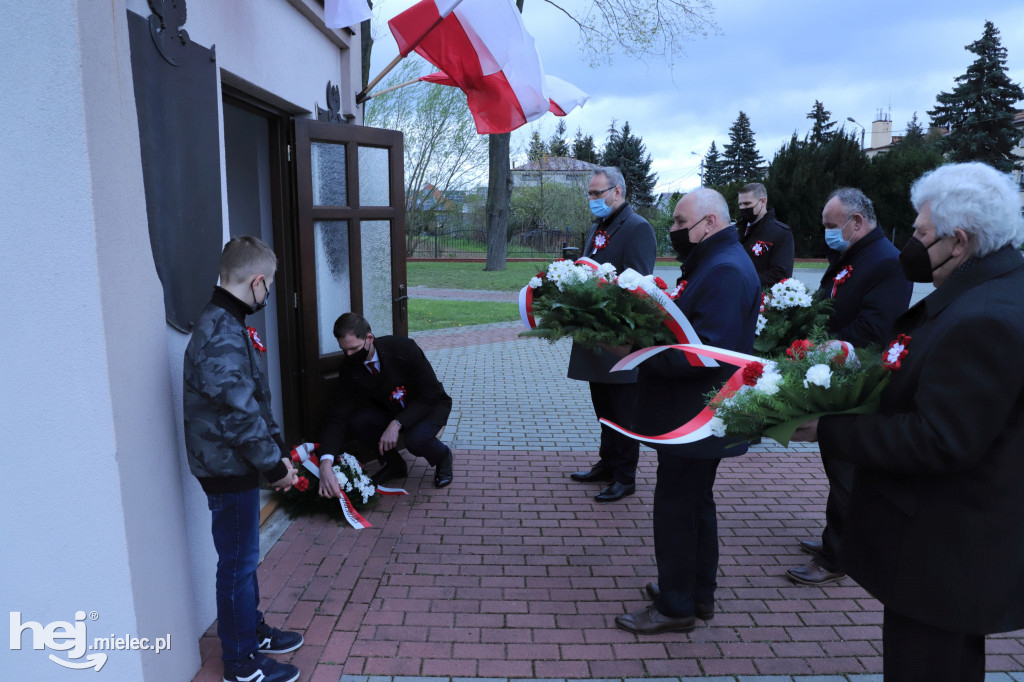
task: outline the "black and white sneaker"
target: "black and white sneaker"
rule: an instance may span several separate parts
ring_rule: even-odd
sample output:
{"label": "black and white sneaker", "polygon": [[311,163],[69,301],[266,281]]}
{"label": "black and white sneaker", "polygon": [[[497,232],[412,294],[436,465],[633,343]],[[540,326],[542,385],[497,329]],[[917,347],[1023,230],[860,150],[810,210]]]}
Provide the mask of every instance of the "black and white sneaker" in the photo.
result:
{"label": "black and white sneaker", "polygon": [[258,654],[278,654],[291,652],[299,648],[305,642],[301,633],[285,631],[271,627],[263,621],[257,627]]}
{"label": "black and white sneaker", "polygon": [[224,682],[296,682],[300,676],[300,671],[296,666],[286,663],[282,663],[258,654],[252,654],[232,671],[225,670],[223,678]]}

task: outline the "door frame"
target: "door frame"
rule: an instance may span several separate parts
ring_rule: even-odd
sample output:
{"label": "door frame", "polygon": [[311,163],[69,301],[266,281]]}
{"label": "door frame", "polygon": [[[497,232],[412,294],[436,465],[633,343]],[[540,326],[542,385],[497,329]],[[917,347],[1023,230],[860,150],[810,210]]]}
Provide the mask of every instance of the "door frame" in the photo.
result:
{"label": "door frame", "polygon": [[[340,352],[321,356],[314,245],[314,225],[321,221],[344,221],[348,224],[349,280],[352,311],[363,314],[361,222],[386,220],[390,223],[392,320],[394,336],[407,336],[408,325],[405,257],[404,135],[397,131],[295,117],[293,124],[295,195],[295,256],[298,276],[297,311],[302,328],[301,349],[302,398],[304,407],[302,421],[303,433],[317,435],[327,399],[328,386],[339,371],[344,355]],[[345,145],[346,185],[347,206],[314,206],[310,149],[313,141]],[[389,206],[360,206],[358,147],[385,148],[389,150]]]}

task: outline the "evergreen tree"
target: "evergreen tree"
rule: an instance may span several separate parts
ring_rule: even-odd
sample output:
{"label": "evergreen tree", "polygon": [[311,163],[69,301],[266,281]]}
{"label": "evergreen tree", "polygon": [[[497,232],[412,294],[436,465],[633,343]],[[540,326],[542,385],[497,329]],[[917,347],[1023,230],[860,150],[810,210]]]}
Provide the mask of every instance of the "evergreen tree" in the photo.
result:
{"label": "evergreen tree", "polygon": [[744,112],[740,111],[736,120],[729,131],[730,143],[724,146],[723,167],[726,182],[748,182],[760,180],[763,174],[762,166],[764,161],[758,152],[750,124],[750,120]]}
{"label": "evergreen tree", "polygon": [[570,149],[565,139],[566,131],[566,125],[563,119],[559,119],[554,134],[549,142],[548,149],[550,156],[555,157],[568,157],[570,154]]}
{"label": "evergreen tree", "polygon": [[831,112],[825,110],[823,104],[816,99],[812,111],[807,114],[806,118],[814,121],[812,130],[809,136],[809,142],[814,145],[820,145],[827,141],[835,134],[832,129],[836,124],[831,121]]}
{"label": "evergreen tree", "polygon": [[950,132],[941,140],[941,147],[951,161],[958,162],[975,160],[985,162],[1002,171],[1009,172],[1019,165],[1021,161],[1011,153],[1024,133],[1014,126],[1015,104],[1024,98],[1024,93],[1019,84],[1012,82],[1006,72],[1007,50],[1001,46],[998,29],[990,22],[986,22],[983,37],[964,48],[979,56],[963,75],[956,77],[956,85],[951,93],[941,92],[937,96],[937,106],[929,112],[934,126],[948,127]]}
{"label": "evergreen tree", "polygon": [[597,164],[600,159],[592,135],[588,135],[584,136],[581,129],[578,129],[573,143],[571,153],[572,157],[581,161]]}
{"label": "evergreen tree", "polygon": [[903,140],[923,140],[925,133],[923,126],[919,122],[916,111],[913,114],[912,119],[908,122],[905,135]]}
{"label": "evergreen tree", "polygon": [[775,209],[778,219],[788,224],[793,230],[797,257],[823,257],[825,252],[821,215],[829,193],[842,186],[863,187],[869,171],[869,161],[861,149],[858,135],[841,131],[822,144],[817,146],[799,140],[794,132],[790,141],[776,153],[764,180],[771,206]]}
{"label": "evergreen tree", "polygon": [[707,187],[716,187],[725,183],[725,174],[723,166],[723,160],[720,156],[714,140],[712,142],[703,160],[703,165],[702,186]]}
{"label": "evergreen tree", "polygon": [[651,156],[646,153],[646,148],[640,137],[632,135],[627,121],[621,131],[615,130],[613,121],[613,133],[605,147],[602,157],[602,166],[617,166],[622,173],[627,186],[626,199],[636,208],[648,207],[654,203],[653,191],[657,178],[656,174],[650,172],[652,161]]}
{"label": "evergreen tree", "polygon": [[548,157],[548,148],[542,140],[538,131],[534,130],[532,134],[527,153],[528,161],[539,163]]}

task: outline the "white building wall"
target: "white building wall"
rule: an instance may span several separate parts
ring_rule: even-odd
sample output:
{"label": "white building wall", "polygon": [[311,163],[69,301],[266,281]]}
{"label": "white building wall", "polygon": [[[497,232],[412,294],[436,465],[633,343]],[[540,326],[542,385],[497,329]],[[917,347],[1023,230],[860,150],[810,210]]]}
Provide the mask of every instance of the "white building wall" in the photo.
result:
{"label": "white building wall", "polygon": [[[0,618],[19,611],[21,623],[75,622],[76,611],[95,612],[97,620],[84,619],[88,638],[110,636],[171,637],[171,649],[160,654],[111,650],[101,672],[103,680],[189,680],[199,667],[198,639],[214,618],[214,553],[205,496],[188,471],[181,442],[181,362],[187,338],[164,323],[163,298],[149,243],[125,8],[149,15],[145,0],[53,0],[33,4],[30,13],[20,1],[0,0],[1,102],[6,124],[1,143],[0,185],[5,189],[0,208],[0,319],[6,321],[0,375],[0,435],[13,465],[11,482],[2,498]],[[359,64],[338,47],[343,31],[327,37],[306,16],[321,9],[308,0],[253,0],[243,3],[191,1],[186,29],[198,44],[215,45],[224,76],[290,111],[312,110],[315,99],[323,106],[326,80],[342,84],[343,108],[353,111]],[[32,630],[23,631],[19,651],[0,645],[3,679],[46,680],[76,679],[86,673],[61,667],[46,658],[50,652],[67,660],[70,652],[32,649]]]}

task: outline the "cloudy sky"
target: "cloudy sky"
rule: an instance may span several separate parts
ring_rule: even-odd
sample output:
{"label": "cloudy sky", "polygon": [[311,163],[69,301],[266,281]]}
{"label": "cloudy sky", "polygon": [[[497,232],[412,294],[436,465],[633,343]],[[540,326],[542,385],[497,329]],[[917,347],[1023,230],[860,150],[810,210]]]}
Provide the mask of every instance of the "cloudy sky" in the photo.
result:
{"label": "cloudy sky", "polygon": [[[570,141],[578,127],[602,143],[613,118],[620,124],[628,121],[633,132],[643,138],[659,178],[659,191],[686,190],[698,185],[699,160],[714,139],[719,149],[728,141],[728,131],[741,109],[749,116],[762,157],[769,161],[795,130],[802,138],[811,123],[805,117],[816,99],[822,101],[834,120],[861,131],[845,120],[851,116],[869,130],[879,111],[891,116],[893,133],[900,134],[915,111],[924,123],[938,92],[952,90],[955,80],[976,57],[963,47],[981,37],[986,19],[994,23],[1008,52],[1008,71],[1015,82],[1024,82],[1024,3],[1020,0],[862,0],[856,4],[821,0],[716,0],[714,18],[719,32],[687,42],[671,67],[660,57],[645,62],[619,54],[611,54],[612,62],[594,67],[581,49],[574,23],[543,0],[525,0],[523,15],[527,29],[534,35],[546,71],[578,85],[592,100],[566,117]],[[374,73],[398,53],[384,21],[411,4],[412,0],[380,0],[375,6],[377,40],[373,52]],[[513,154],[524,149],[527,138],[536,128],[546,140],[553,133],[557,118],[547,115],[513,133]],[[588,0],[564,0],[564,7],[587,8]]]}

